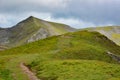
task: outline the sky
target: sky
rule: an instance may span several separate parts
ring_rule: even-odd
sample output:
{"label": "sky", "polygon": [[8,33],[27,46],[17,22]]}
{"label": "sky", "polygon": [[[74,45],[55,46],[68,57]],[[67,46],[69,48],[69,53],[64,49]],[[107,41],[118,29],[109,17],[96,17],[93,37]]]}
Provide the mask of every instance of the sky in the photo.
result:
{"label": "sky", "polygon": [[119,25],[120,25],[120,0],[0,0],[0,27],[7,28],[7,27],[11,27],[15,25],[19,22],[25,19],[30,16],[32,16],[49,21],[57,22],[66,24],[71,26],[75,28],[80,28],[104,26]]}

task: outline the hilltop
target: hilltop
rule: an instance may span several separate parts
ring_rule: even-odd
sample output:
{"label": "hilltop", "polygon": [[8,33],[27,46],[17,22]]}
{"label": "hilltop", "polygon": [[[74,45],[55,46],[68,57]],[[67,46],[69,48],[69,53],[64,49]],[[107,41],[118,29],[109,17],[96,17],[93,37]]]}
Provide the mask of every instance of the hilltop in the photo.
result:
{"label": "hilltop", "polygon": [[58,35],[63,34],[69,32],[75,31],[75,29],[70,27],[70,26],[63,24],[58,23],[50,22],[36,18],[36,17],[31,16],[26,19],[20,22],[14,26],[10,28],[3,28],[5,29],[0,28],[0,45],[4,45],[9,47],[13,47],[25,44],[31,42],[41,39],[43,39],[54,35]]}

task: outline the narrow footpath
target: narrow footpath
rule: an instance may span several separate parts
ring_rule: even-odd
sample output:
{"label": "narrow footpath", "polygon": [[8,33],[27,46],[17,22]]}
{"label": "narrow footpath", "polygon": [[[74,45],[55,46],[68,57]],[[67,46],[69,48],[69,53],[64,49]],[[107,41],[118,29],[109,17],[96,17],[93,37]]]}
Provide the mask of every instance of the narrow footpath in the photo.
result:
{"label": "narrow footpath", "polygon": [[29,80],[41,80],[39,79],[38,79],[34,73],[23,63],[20,63],[20,66],[24,73],[28,76]]}

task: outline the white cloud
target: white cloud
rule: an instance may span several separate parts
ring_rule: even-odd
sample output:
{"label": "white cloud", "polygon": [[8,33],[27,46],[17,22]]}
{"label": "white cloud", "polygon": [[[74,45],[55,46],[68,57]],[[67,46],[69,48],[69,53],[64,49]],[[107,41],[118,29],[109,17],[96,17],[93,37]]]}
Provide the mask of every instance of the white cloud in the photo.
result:
{"label": "white cloud", "polygon": [[10,17],[9,17],[5,15],[0,14],[0,27],[5,27],[3,28],[10,27],[12,25],[12,21],[9,21]]}
{"label": "white cloud", "polygon": [[41,19],[45,19],[50,16],[52,15],[48,13],[40,13],[34,12],[30,12],[28,13],[18,14],[14,15],[13,13],[13,15],[5,14],[0,14],[0,27],[5,27],[3,28],[10,27],[11,27],[15,25],[19,22],[29,17],[29,16],[33,16]]}
{"label": "white cloud", "polygon": [[22,15],[13,15],[3,14],[5,15],[1,14],[0,17],[0,23],[1,27],[9,27],[10,26],[11,27],[18,23],[19,22],[25,19],[30,16],[32,16],[42,19],[49,21],[55,22],[62,23],[69,25],[76,28],[82,28],[90,26],[94,26],[94,24],[82,21],[81,19],[81,21],[76,19],[70,18],[52,18],[50,13],[44,13],[30,12],[31,13],[27,13]]}
{"label": "white cloud", "polygon": [[7,23],[6,17],[2,15],[0,15],[0,24],[4,24]]}

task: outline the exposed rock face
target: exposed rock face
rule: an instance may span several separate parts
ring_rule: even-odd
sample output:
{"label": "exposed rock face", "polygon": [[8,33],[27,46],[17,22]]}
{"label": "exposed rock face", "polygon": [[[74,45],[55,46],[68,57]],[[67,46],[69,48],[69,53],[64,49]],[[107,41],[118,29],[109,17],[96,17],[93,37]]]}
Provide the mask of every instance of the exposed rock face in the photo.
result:
{"label": "exposed rock face", "polygon": [[8,29],[3,29],[1,30],[0,31],[0,41],[1,45],[8,44],[10,42],[9,39],[10,33]]}
{"label": "exposed rock face", "polygon": [[46,38],[51,36],[63,34],[69,32],[75,31],[75,29],[70,27],[67,25],[58,23],[50,22],[39,19],[32,16],[31,16],[25,20],[22,21],[16,25],[10,28],[0,28],[0,45],[9,46],[9,47],[13,47],[27,43],[32,42],[37,40]]}
{"label": "exposed rock face", "polygon": [[41,28],[34,34],[32,34],[34,35],[30,37],[27,42],[29,42],[27,43],[31,42],[41,39],[47,38],[49,35],[50,37],[50,35],[46,29],[42,28]]}

